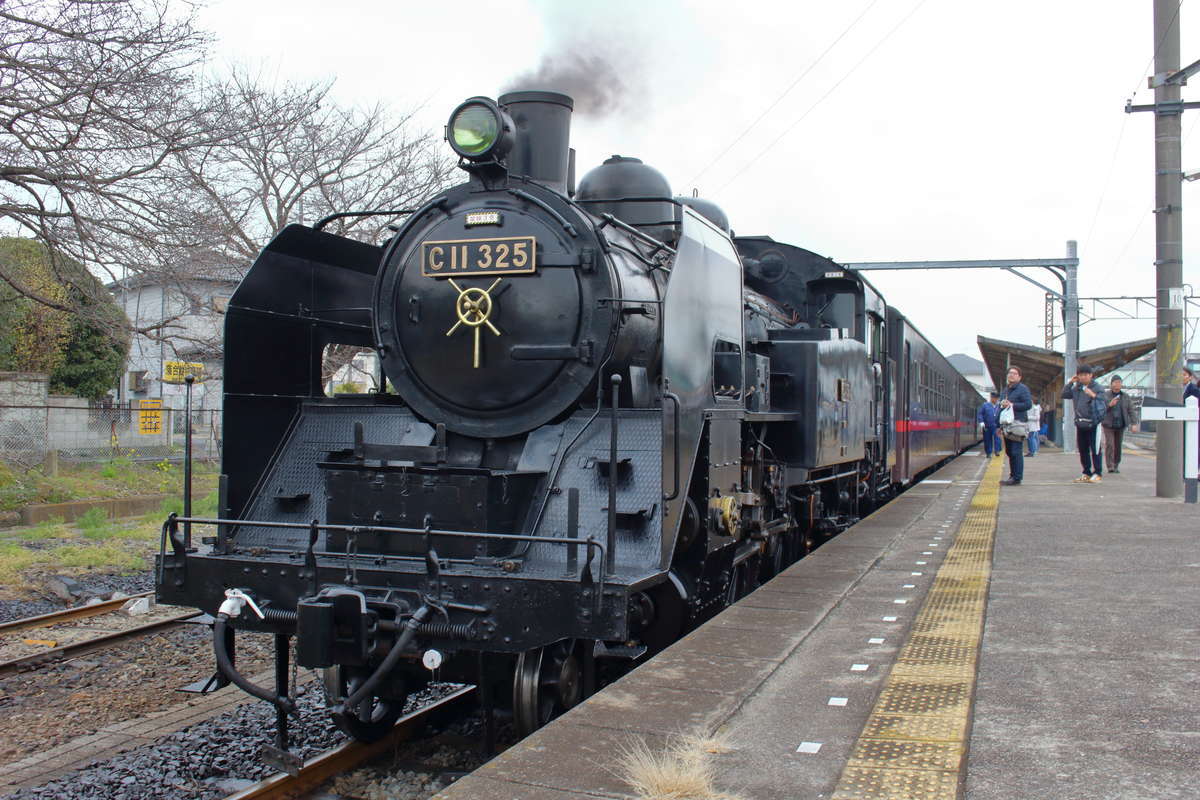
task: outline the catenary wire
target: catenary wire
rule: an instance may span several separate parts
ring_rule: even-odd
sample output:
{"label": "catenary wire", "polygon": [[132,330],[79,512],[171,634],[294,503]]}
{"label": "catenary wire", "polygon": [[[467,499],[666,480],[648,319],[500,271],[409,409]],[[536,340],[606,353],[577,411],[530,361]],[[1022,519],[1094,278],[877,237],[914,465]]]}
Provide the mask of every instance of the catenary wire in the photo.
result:
{"label": "catenary wire", "polygon": [[723,149],[714,157],[694,176],[688,181],[688,185],[693,185],[737,145],[806,77],[810,74],[837,45],[866,15],[876,5],[879,0],[872,0],[862,11],[798,76],[768,105],[766,109],[743,130]]}
{"label": "catenary wire", "polygon": [[780,141],[797,127],[843,83],[850,77],[910,19],[924,6],[927,0],[921,0],[898,22],[856,63],[795,121],[790,125],[785,127],[781,133],[731,177],[719,187],[718,194],[744,174],[776,145]]}
{"label": "catenary wire", "polygon": [[[1145,212],[1140,215],[1133,231],[1118,254],[1107,268],[1101,280],[1101,285],[1107,282],[1112,273],[1119,265],[1138,235],[1148,216],[1153,216],[1149,212]],[[1200,121],[1200,115],[1196,116],[1186,134],[1181,138],[1181,149],[1190,139]]]}
{"label": "catenary wire", "polygon": [[1094,232],[1105,200],[1109,190],[1113,173],[1117,162],[1130,114],[1124,113],[1118,135],[1106,173],[1099,198],[1096,205],[1091,222],[1084,240],[1084,252],[1092,242],[1092,236]]}
{"label": "catenary wire", "polygon": [[[1158,52],[1176,19],[1179,15],[1184,0],[1179,0],[1171,20],[1156,44],[1151,56],[1143,72],[1149,75],[1152,68]],[[1142,87],[1142,81],[1144,76],[1139,76],[1130,94],[1130,101],[1135,98]]]}
{"label": "catenary wire", "polygon": [[[1124,114],[1117,140],[1105,179],[1100,198],[1097,203],[1088,232],[1084,239],[1085,249],[1091,242],[1091,237],[1097,224],[1099,215],[1108,192],[1112,175],[1129,118],[1129,113]],[[1154,61],[1169,31],[1170,27],[1179,15],[1184,0],[1179,0],[1171,20],[1163,34],[1156,43],[1151,56],[1143,72],[1148,72],[1153,66]],[[1132,103],[1140,90],[1142,77],[1138,77],[1128,97],[1128,102]],[[1105,273],[1104,278],[1106,281],[1115,265],[1115,261]],[[1144,221],[1144,216],[1139,221],[1134,233],[1134,238]],[[1128,242],[1122,252],[1122,256],[1129,245]]]}

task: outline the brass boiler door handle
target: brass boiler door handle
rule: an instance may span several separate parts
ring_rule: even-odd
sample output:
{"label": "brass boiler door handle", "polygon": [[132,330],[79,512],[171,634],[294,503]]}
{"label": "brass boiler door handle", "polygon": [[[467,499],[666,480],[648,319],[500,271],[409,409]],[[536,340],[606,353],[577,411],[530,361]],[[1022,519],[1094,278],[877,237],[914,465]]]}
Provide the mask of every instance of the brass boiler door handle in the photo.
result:
{"label": "brass boiler door handle", "polygon": [[446,333],[446,337],[452,335],[462,324],[474,330],[473,368],[479,368],[481,361],[481,327],[486,325],[494,335],[501,336],[500,331],[490,322],[489,318],[494,306],[491,293],[503,278],[497,277],[487,289],[476,287],[461,288],[452,278],[448,281],[459,293],[455,301],[455,312],[458,319]]}

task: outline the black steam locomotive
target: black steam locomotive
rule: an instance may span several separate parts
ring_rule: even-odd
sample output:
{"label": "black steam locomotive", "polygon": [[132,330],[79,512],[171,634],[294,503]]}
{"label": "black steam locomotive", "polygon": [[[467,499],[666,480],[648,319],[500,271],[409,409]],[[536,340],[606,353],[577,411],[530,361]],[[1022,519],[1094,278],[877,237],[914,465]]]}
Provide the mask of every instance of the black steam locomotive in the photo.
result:
{"label": "black steam locomotive", "polygon": [[[287,226],[262,252],[229,303],[225,336],[224,447],[219,520],[168,519],[159,566],[158,599],[215,614],[214,647],[222,677],[289,713],[288,664],[293,638],[297,665],[323,670],[334,719],[353,736],[370,740],[388,730],[410,693],[432,675],[509,689],[516,727],[527,733],[576,703],[608,676],[646,658],[863,515],[926,470],[974,443],[977,394],[924,338],[859,275],[809,251],[762,237],[733,238],[723,212],[703,199],[673,196],[663,175],[636,159],[613,156],[574,185],[570,97],[545,91],[466,100],[451,116],[446,136],[468,178],[413,212],[381,248],[299,225]],[[356,345],[377,352],[388,392],[325,396],[321,354],[332,344]],[[233,629],[276,634],[277,687],[255,686],[235,669]],[[186,528],[201,521],[218,526],[206,549],[191,548]]]}

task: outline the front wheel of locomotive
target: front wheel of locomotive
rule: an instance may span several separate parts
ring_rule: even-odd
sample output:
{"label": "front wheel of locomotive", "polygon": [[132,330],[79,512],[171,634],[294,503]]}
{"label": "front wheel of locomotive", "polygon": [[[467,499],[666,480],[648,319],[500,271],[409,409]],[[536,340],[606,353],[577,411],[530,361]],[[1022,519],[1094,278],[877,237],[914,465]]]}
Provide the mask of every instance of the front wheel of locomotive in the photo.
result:
{"label": "front wheel of locomotive", "polygon": [[[372,695],[366,698],[355,708],[347,708],[339,713],[331,710],[330,715],[337,727],[353,739],[364,742],[377,741],[388,733],[403,713],[408,693],[397,685],[397,680],[389,684],[389,696]],[[324,687],[329,708],[334,709],[356,690],[368,677],[368,672],[338,665],[322,670]]]}
{"label": "front wheel of locomotive", "polygon": [[584,684],[582,646],[591,646],[591,642],[569,639],[523,652],[518,656],[513,681],[513,715],[517,735],[524,738],[583,700]]}

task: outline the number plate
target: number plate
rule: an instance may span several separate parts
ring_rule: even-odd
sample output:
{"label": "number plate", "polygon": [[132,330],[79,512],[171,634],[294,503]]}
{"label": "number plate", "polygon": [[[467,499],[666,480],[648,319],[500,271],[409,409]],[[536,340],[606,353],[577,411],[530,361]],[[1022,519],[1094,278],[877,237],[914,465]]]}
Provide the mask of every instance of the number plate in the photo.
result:
{"label": "number plate", "polygon": [[536,272],[536,238],[532,236],[422,242],[421,266],[423,275],[429,277],[472,275],[527,274]]}

